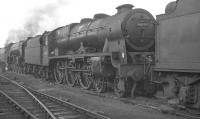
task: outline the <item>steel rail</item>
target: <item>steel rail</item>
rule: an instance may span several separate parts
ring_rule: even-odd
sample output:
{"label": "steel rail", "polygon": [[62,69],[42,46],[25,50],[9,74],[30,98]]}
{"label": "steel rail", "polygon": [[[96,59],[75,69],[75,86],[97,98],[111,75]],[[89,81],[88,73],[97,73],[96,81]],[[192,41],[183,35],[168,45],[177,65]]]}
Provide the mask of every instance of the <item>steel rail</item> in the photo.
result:
{"label": "steel rail", "polygon": [[66,101],[64,101],[55,97],[51,96],[47,94],[42,93],[34,90],[30,88],[26,88],[35,94],[36,92],[36,95],[39,95],[35,97],[38,97],[39,96],[44,97],[55,102],[67,107],[67,108],[71,108],[73,110],[78,112],[91,118],[92,119],[111,119],[111,118],[101,115],[95,112],[90,111],[86,109],[76,105],[68,102]]}
{"label": "steel rail", "polygon": [[46,118],[48,119],[49,118],[55,119],[59,119],[56,117],[55,117],[51,111],[38,99],[37,98],[36,96],[35,96],[28,90],[23,86],[14,81],[13,81],[8,78],[1,75],[0,76],[1,77],[11,82],[11,83],[16,85],[20,87],[28,93],[41,107],[45,110],[47,115],[50,115]]}
{"label": "steel rail", "polygon": [[2,95],[7,99],[5,100],[9,100],[12,104],[14,107],[18,107],[17,110],[20,110],[18,111],[24,115],[26,119],[39,119],[35,116],[21,105],[14,100],[9,96],[7,94],[0,90],[1,95]]}
{"label": "steel rail", "polygon": [[112,119],[108,117],[107,117],[92,111],[90,111],[86,109],[76,105],[68,102],[46,94],[39,92],[27,87],[21,85],[15,81],[12,80],[4,76],[0,75],[0,77],[2,77],[6,79],[16,85],[21,87],[22,88],[32,96],[46,111],[50,114],[53,119],[57,119],[57,118],[51,111],[46,104],[41,101],[41,97],[44,97],[52,102],[59,104],[62,106],[71,110],[82,115],[83,116],[88,118],[83,118],[86,119]]}

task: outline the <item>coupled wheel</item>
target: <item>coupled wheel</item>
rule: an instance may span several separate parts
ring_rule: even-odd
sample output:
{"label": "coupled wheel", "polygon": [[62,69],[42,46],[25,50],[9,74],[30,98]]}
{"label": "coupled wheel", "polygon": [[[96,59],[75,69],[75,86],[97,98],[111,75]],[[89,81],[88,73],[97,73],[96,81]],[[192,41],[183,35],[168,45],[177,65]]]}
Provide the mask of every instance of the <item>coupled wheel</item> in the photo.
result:
{"label": "coupled wheel", "polygon": [[31,74],[35,75],[35,69],[36,67],[35,66],[31,66]]}
{"label": "coupled wheel", "polygon": [[38,71],[39,73],[38,69],[39,70],[37,66],[33,66],[33,75],[37,78],[39,78]]}
{"label": "coupled wheel", "polygon": [[43,72],[41,68],[40,67],[36,70],[39,70],[37,72],[37,76],[40,78],[42,78]]}
{"label": "coupled wheel", "polygon": [[74,87],[75,85],[75,79],[76,77],[74,72],[69,70],[69,71],[66,72],[67,77],[66,80],[67,78],[67,83],[70,87]]}
{"label": "coupled wheel", "polygon": [[28,73],[31,74],[32,74],[33,67],[30,65],[29,64],[29,68]]}
{"label": "coupled wheel", "polygon": [[13,70],[16,74],[16,65],[14,63],[13,68]]}
{"label": "coupled wheel", "polygon": [[17,73],[17,65],[15,63],[14,68],[15,73]]}
{"label": "coupled wheel", "polygon": [[48,79],[49,79],[49,72],[48,68],[45,68],[45,77],[43,78]]}
{"label": "coupled wheel", "polygon": [[15,67],[15,73],[18,73],[18,68],[16,64]]}
{"label": "coupled wheel", "polygon": [[28,65],[26,65],[25,72],[27,74],[31,73],[30,72],[30,66]]}
{"label": "coupled wheel", "polygon": [[37,67],[33,66],[33,69],[31,73],[33,76],[37,78],[36,68]]}
{"label": "coupled wheel", "polygon": [[17,74],[19,69],[17,63],[15,66],[15,71]]}
{"label": "coupled wheel", "polygon": [[25,74],[26,72],[26,67],[24,63],[22,66],[22,74]]}
{"label": "coupled wheel", "polygon": [[21,74],[22,72],[22,66],[20,65],[18,65],[18,73]]}
{"label": "coupled wheel", "polygon": [[15,72],[15,66],[16,65],[12,64],[12,72]]}
{"label": "coupled wheel", "polygon": [[45,73],[46,73],[44,68],[40,68],[39,72],[39,76],[43,79],[45,79]]}
{"label": "coupled wheel", "polygon": [[13,65],[12,63],[10,66],[10,71],[13,72],[14,72]]}
{"label": "coupled wheel", "polygon": [[57,67],[55,67],[53,71],[54,78],[56,82],[60,82],[60,75]]}
{"label": "coupled wheel", "polygon": [[11,64],[11,71],[14,72],[14,64]]}
{"label": "coupled wheel", "polygon": [[30,75],[31,71],[31,67],[32,66],[28,65],[28,72]]}
{"label": "coupled wheel", "polygon": [[28,67],[25,63],[23,71],[25,75],[26,74],[28,73]]}
{"label": "coupled wheel", "polygon": [[92,83],[93,79],[90,73],[82,73],[80,79],[80,84],[83,89],[90,89],[92,87]]}
{"label": "coupled wheel", "polygon": [[107,84],[106,79],[102,77],[99,77],[95,79],[95,84],[94,85],[97,92],[102,93],[106,91]]}
{"label": "coupled wheel", "polygon": [[17,73],[20,74],[20,67],[21,66],[17,65]]}
{"label": "coupled wheel", "polygon": [[19,73],[22,74],[22,69],[23,69],[21,64],[19,67]]}
{"label": "coupled wheel", "polygon": [[65,75],[65,74],[62,68],[62,63],[61,62],[57,62],[57,63],[53,71],[54,76],[54,80],[55,79],[57,83],[62,83],[64,79]]}
{"label": "coupled wheel", "polygon": [[21,69],[21,71],[23,75],[25,70],[23,69],[25,69],[25,65],[23,63]]}

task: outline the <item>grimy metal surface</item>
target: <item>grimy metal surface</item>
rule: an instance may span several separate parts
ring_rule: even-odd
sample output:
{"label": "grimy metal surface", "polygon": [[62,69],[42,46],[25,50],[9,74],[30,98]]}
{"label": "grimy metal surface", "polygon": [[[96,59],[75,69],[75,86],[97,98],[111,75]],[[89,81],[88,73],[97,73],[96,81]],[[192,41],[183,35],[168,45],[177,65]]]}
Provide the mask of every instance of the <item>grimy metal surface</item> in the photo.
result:
{"label": "grimy metal surface", "polygon": [[0,48],[0,62],[6,62],[5,55],[5,48]]}
{"label": "grimy metal surface", "polygon": [[38,65],[42,65],[42,61],[41,56],[44,54],[41,54],[41,47],[42,49],[40,42],[40,37],[41,37],[39,34],[38,36],[32,37],[27,40],[25,46],[25,55],[24,57],[25,63],[33,64]]}
{"label": "grimy metal surface", "polygon": [[19,56],[17,57],[22,56],[22,46],[23,42],[21,40],[20,42],[14,43],[10,48],[10,55]]}
{"label": "grimy metal surface", "polygon": [[[119,12],[111,16],[99,14],[95,15],[93,20],[88,20],[85,22],[78,23],[76,24],[72,24],[58,28],[51,32],[49,36],[49,56],[55,56],[69,54],[73,52],[78,50],[82,45],[87,48],[93,49],[97,50],[94,52],[102,52],[104,48],[104,45],[107,39],[109,42],[116,41],[123,39],[126,39],[127,47],[129,47],[129,51],[137,50],[140,51],[148,50],[154,46],[154,36],[155,26],[154,24],[155,20],[153,16],[147,11],[143,9],[132,9],[133,5],[127,4],[121,6],[117,8]],[[110,52],[118,51],[119,44],[109,47]],[[96,19],[95,16],[100,16]]]}
{"label": "grimy metal surface", "polygon": [[196,72],[200,72],[200,52],[199,54],[200,48],[200,1],[198,0],[179,0],[176,7],[175,11],[174,11],[170,14],[165,14],[157,16],[158,26],[157,25],[156,46],[156,70],[183,71]]}
{"label": "grimy metal surface", "polygon": [[40,38],[41,48],[41,52],[40,50],[41,56],[41,62],[42,60],[41,65],[46,66],[50,65],[49,64],[48,53],[48,36],[49,32],[44,32]]}
{"label": "grimy metal surface", "polygon": [[[25,88],[25,87],[20,85],[16,82],[9,79],[5,77],[0,75],[0,77],[2,77],[21,87],[22,87],[26,90],[39,102],[41,102],[38,104],[41,104],[50,115],[50,116],[45,117],[41,117],[46,119],[46,118],[59,119],[110,119],[110,118],[96,113],[83,108],[68,102],[63,101],[54,97],[41,93],[33,90],[29,88]],[[33,110],[36,111],[37,113],[37,110]],[[22,97],[21,99],[23,99]]]}

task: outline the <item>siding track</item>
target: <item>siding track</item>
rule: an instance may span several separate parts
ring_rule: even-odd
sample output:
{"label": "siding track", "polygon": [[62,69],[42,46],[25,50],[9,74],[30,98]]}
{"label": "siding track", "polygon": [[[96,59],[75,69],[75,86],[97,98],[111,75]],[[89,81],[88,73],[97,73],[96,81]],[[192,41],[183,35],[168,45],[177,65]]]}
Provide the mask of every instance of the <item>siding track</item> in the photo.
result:
{"label": "siding track", "polygon": [[29,88],[27,88],[21,85],[16,82],[5,77],[0,75],[0,89],[1,95],[0,100],[2,96],[11,102],[15,105],[14,107],[19,109],[19,111],[23,114],[25,118],[36,119],[111,119],[107,117],[85,109],[75,105],[68,102],[63,101],[54,97],[36,91]]}

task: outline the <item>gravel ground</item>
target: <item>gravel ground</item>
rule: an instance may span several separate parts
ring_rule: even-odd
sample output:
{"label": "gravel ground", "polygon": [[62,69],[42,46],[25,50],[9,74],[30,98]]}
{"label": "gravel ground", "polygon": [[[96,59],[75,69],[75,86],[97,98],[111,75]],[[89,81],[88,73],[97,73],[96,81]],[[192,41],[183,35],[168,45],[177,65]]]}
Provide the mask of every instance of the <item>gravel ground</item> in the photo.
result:
{"label": "gravel ground", "polygon": [[[68,87],[64,85],[51,83],[50,82],[35,78],[33,76],[29,75],[18,74],[7,72],[8,73],[3,73],[5,76],[17,81],[24,85],[30,86],[30,87],[34,89],[42,92],[70,102],[75,104],[103,115],[105,115],[113,119],[182,119],[180,118],[182,117],[173,115],[174,111],[173,109],[165,105],[161,103],[163,102],[158,103],[159,101],[155,99],[149,99],[140,97],[133,100],[134,99],[126,99],[118,98],[111,93],[103,94],[99,94],[91,91],[83,90],[80,89],[75,87],[75,88]],[[162,111],[159,110],[162,109]]]}

